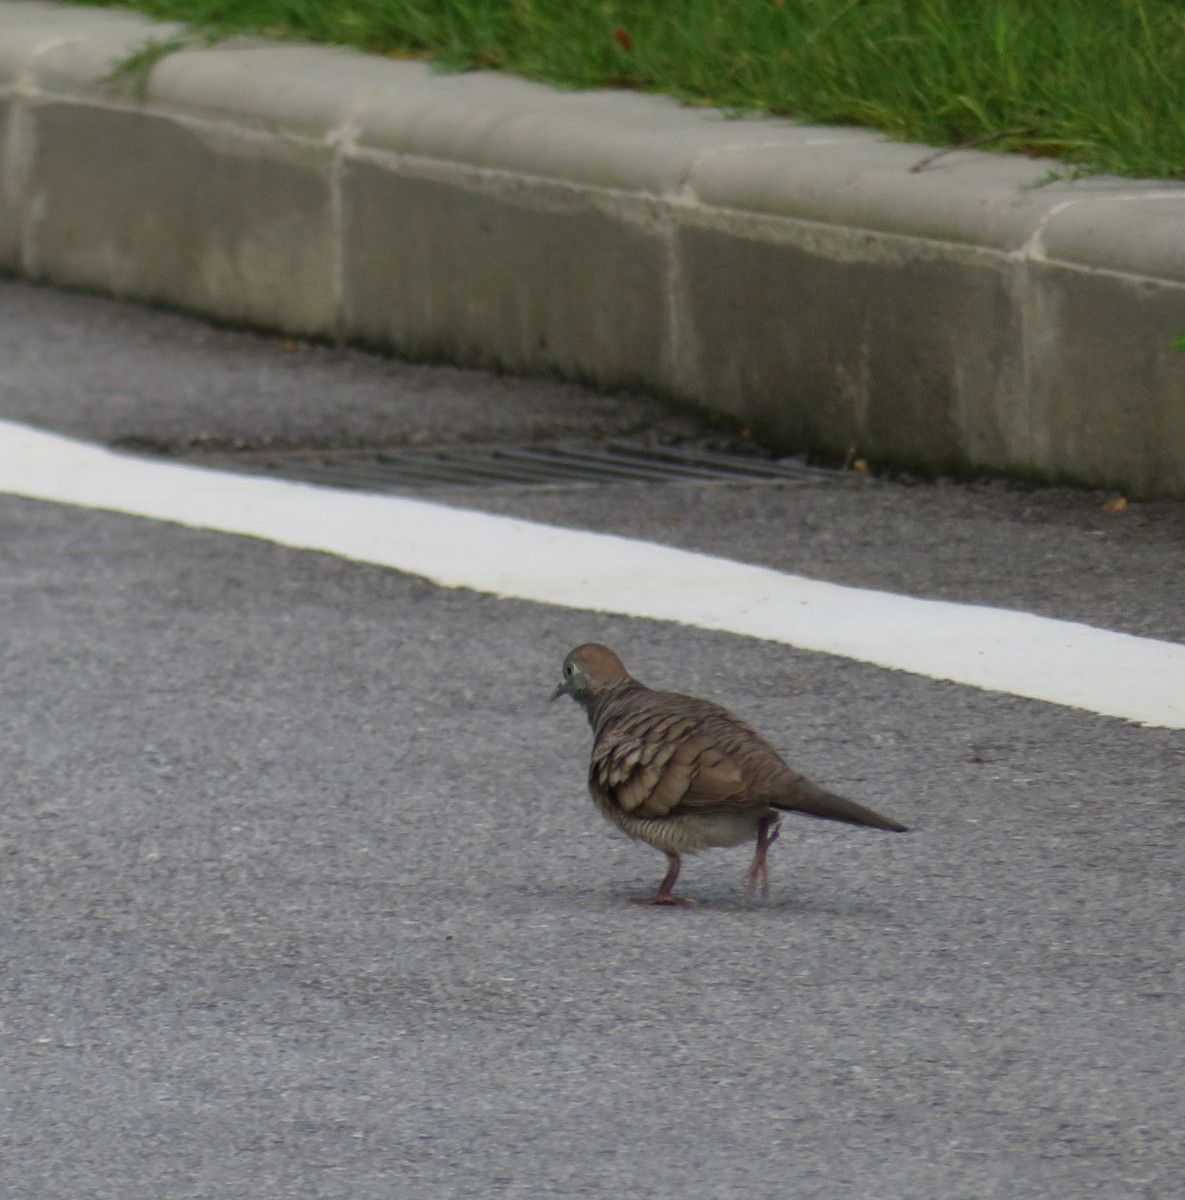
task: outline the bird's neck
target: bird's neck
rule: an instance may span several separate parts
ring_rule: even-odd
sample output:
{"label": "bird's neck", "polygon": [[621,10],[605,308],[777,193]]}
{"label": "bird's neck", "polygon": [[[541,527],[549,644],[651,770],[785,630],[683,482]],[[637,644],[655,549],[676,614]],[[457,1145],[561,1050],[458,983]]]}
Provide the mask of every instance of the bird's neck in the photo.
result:
{"label": "bird's neck", "polygon": [[620,710],[623,705],[628,704],[629,697],[638,691],[645,691],[644,685],[629,677],[600,686],[583,701],[590,725],[597,736],[602,729]]}

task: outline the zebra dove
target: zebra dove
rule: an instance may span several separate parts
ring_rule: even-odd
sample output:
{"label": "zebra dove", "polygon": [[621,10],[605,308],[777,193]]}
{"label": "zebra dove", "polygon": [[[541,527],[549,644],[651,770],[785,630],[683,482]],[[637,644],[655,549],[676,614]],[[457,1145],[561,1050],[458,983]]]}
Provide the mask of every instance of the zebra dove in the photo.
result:
{"label": "zebra dove", "polygon": [[574,649],[564,661],[562,678],[551,699],[567,694],[583,706],[595,735],[588,777],[591,796],[601,814],[633,839],[644,841],[666,854],[670,866],[656,893],[634,903],[675,906],[690,902],[671,894],[681,868],[681,855],[712,847],[734,846],[755,838],[755,854],[747,875],[746,897],[760,884],[764,898],[769,897],[768,851],[779,834],[780,810],[902,833],[906,827],[850,800],[824,790],[790,768],[767,741],[724,708],[706,700],[653,690],[632,678],[616,654],[601,644],[585,644]]}

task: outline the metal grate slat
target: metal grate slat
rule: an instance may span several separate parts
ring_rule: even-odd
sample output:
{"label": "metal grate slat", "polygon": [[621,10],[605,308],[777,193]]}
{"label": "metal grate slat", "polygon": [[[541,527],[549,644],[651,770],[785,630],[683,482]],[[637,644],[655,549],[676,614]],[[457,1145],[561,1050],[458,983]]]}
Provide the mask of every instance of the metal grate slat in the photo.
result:
{"label": "metal grate slat", "polygon": [[801,481],[808,478],[821,480],[834,477],[834,469],[785,463],[752,455],[730,455],[703,449],[688,450],[677,447],[641,447],[626,443],[612,442],[607,444],[608,449],[624,456],[642,455],[648,459],[714,469],[734,480],[739,476],[752,476],[759,479]]}
{"label": "metal grate slat", "polygon": [[334,451],[252,452],[191,456],[214,465],[336,487],[377,491],[466,486],[601,486],[625,483],[772,484],[818,483],[835,475],[832,471],[765,459],[753,454],[733,454],[691,446],[655,446],[618,439],[607,443],[564,443],[512,446],[474,446]]}
{"label": "metal grate slat", "polygon": [[624,461],[618,456],[586,449],[581,451],[571,450],[548,450],[544,451],[524,450],[511,452],[517,457],[527,457],[547,467],[553,475],[558,472],[574,475],[586,475],[591,479],[606,482],[637,481],[642,482],[667,482],[702,477],[698,471],[672,470],[665,464]]}

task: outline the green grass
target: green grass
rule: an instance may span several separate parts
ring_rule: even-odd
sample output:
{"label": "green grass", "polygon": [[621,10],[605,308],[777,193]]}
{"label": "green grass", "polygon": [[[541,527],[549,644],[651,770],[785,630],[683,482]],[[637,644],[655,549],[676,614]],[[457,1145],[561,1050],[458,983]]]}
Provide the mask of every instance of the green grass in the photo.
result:
{"label": "green grass", "polygon": [[669,93],[687,102],[770,112],[817,122],[863,124],[897,137],[941,146],[988,138],[994,147],[1048,155],[1079,167],[1139,177],[1185,178],[1185,0],[651,0],[647,3],[600,0],[130,0],[125,6],[158,17],[185,20],[218,35],[248,32],[357,46],[372,52],[430,57],[446,69],[495,68],[571,87],[627,87]]}

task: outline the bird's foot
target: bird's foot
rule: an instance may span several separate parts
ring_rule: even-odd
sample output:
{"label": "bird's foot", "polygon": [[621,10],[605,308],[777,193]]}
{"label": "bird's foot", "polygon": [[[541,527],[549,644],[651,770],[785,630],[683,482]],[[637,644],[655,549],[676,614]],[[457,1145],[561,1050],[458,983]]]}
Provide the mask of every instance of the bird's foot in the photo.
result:
{"label": "bird's foot", "polygon": [[687,899],[672,895],[672,890],[678,878],[681,867],[681,860],[678,854],[668,853],[669,868],[657,891],[653,896],[635,899],[630,902],[641,905],[654,906],[687,906],[694,902]]}
{"label": "bird's foot", "polygon": [[758,883],[760,882],[762,900],[767,902],[770,898],[770,886],[767,867],[763,863],[760,871],[755,873],[752,869],[749,873],[742,897],[747,901],[753,899],[757,890]]}

